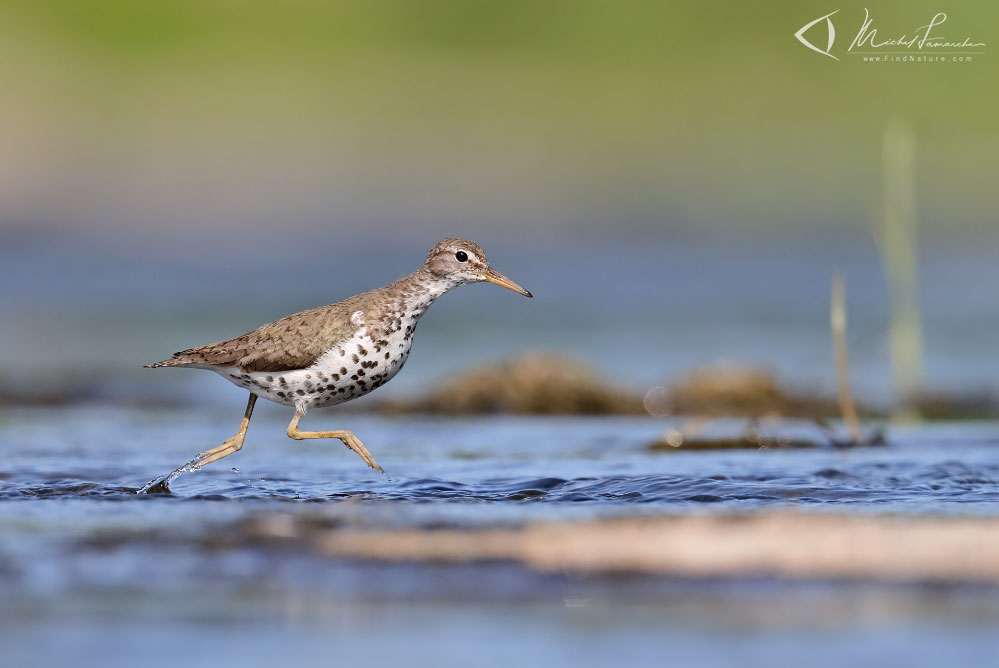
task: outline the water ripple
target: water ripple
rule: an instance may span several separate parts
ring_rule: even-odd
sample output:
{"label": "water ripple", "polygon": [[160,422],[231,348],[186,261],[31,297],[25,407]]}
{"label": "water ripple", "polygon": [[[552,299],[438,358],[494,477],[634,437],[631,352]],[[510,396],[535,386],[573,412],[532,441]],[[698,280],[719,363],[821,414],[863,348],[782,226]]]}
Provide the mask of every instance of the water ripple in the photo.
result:
{"label": "water ripple", "polygon": [[[989,503],[999,502],[999,487],[995,467],[970,470],[962,464],[949,463],[920,470],[904,467],[861,466],[851,471],[822,467],[806,475],[728,475],[690,476],[666,474],[563,477],[507,477],[465,482],[427,477],[396,481],[384,480],[369,486],[351,486],[304,484],[299,487],[284,480],[277,486],[250,483],[231,486],[204,486],[195,493],[182,496],[162,495],[166,498],[205,501],[260,500],[330,502],[349,500],[432,502],[548,503],[643,504],[678,505],[730,503],[864,504]],[[95,498],[106,500],[156,499],[161,497],[136,495],[137,488],[68,478],[20,481],[15,477],[6,479],[0,489],[0,499],[44,499]]]}

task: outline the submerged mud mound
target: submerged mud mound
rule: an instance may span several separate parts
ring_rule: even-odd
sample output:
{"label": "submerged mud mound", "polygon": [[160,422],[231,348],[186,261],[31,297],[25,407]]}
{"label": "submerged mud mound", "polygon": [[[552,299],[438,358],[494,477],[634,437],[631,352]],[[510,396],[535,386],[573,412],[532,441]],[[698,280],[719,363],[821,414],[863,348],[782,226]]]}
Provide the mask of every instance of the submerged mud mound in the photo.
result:
{"label": "submerged mud mound", "polygon": [[697,369],[670,386],[653,388],[645,397],[645,407],[651,415],[682,415],[720,417],[746,417],[753,418],[776,417],[813,419],[838,415],[838,405],[831,399],[792,393],[781,386],[774,375],[766,369],[741,365],[709,365]]}
{"label": "submerged mud mound", "polygon": [[585,365],[556,354],[532,353],[511,360],[474,369],[453,380],[446,381],[423,398],[384,404],[386,412],[417,412],[453,415],[486,414],[494,413],[579,415],[584,414],[644,414],[641,397],[614,386]]}
{"label": "submerged mud mound", "polygon": [[642,397],[602,377],[587,365],[554,353],[530,353],[499,363],[479,367],[441,384],[419,399],[392,401],[381,405],[386,412],[458,415],[487,414],[560,414],[564,415],[637,414],[718,417],[787,417],[818,419],[837,414],[836,402],[827,399],[797,395],[782,388],[771,373],[763,369],[738,365],[703,367],[669,385],[652,388]]}

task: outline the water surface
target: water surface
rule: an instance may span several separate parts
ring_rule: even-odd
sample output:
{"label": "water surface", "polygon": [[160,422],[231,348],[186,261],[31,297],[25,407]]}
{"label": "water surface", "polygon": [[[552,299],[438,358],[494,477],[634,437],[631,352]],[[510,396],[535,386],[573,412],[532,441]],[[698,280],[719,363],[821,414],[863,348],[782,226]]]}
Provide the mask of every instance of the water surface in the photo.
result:
{"label": "water surface", "polygon": [[[326,526],[400,527],[489,526],[634,514],[709,513],[791,508],[801,511],[994,516],[999,508],[999,425],[947,424],[890,431],[888,446],[846,451],[832,449],[650,453],[645,449],[670,423],[650,418],[495,418],[454,420],[315,412],[307,421],[351,428],[362,437],[389,475],[378,475],[338,443],[292,441],[284,436],[285,411],[267,406],[255,417],[242,452],[174,482],[172,495],[136,496],[135,488],[227,437],[239,412],[194,409],[148,411],[83,407],[9,410],[0,417],[0,584],[5,594],[0,611],[0,642],[11,665],[68,663],[173,665],[209,665],[237,658],[242,665],[327,665],[332,651],[340,662],[419,665],[462,662],[488,666],[540,660],[554,666],[601,663],[726,665],[737,654],[744,665],[841,665],[879,656],[878,665],[974,665],[994,658],[994,630],[999,621],[999,597],[993,588],[919,583],[840,583],[541,574],[513,564],[449,566],[336,561],[276,543],[256,543],[238,528],[257,517],[287,515]],[[716,432],[737,430],[736,423],[719,423]],[[810,428],[798,424],[788,430],[801,436]]]}

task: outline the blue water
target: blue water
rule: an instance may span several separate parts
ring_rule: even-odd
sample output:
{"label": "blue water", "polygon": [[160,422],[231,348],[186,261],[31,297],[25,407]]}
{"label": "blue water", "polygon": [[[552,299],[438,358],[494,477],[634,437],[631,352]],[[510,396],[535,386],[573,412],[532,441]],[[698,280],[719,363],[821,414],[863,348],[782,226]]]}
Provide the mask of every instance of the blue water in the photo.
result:
{"label": "blue water", "polygon": [[[391,418],[351,411],[310,412],[303,427],[354,429],[388,473],[376,474],[338,443],[294,442],[284,437],[287,410],[259,404],[242,452],[174,482],[171,496],[137,496],[134,490],[233,434],[243,410],[243,395],[211,373],[140,368],[179,349],[237,335],[267,321],[389,282],[416,267],[434,240],[346,240],[340,235],[281,245],[245,241],[221,254],[213,248],[168,248],[67,234],[3,238],[0,250],[0,393],[13,401],[53,392],[71,405],[0,410],[0,665],[187,666],[472,665],[883,666],[991,665],[995,663],[999,600],[995,588],[925,583],[831,582],[542,574],[508,563],[456,567],[333,560],[296,547],[250,541],[242,527],[261,518],[290,515],[299,521],[362,527],[499,526],[611,516],[746,512],[755,510],[996,516],[999,512],[999,421],[890,428],[888,446],[867,449],[650,453],[644,448],[677,423],[649,418]],[[846,271],[851,375],[860,400],[886,404],[894,398],[886,331],[889,304],[878,253],[868,240],[678,238],[664,231],[649,239],[480,239],[496,267],[537,295],[529,301],[490,285],[469,286],[446,296],[422,320],[407,367],[391,384],[351,407],[389,396],[412,396],[473,366],[533,349],[553,349],[592,365],[611,382],[642,394],[702,364],[720,361],[763,365],[789,387],[832,394],[835,379],[828,330],[829,281],[836,268]],[[999,284],[994,248],[949,245],[936,239],[921,258],[926,374],[929,389],[989,396],[999,417],[999,381],[993,364],[999,309],[987,286]],[[808,425],[770,425],[763,429],[821,440]],[[712,424],[707,435],[737,434],[741,424]],[[294,266],[294,279],[274,281],[279,266]]]}
{"label": "blue water", "polygon": [[[634,506],[664,511],[680,511],[709,504],[720,509],[735,510],[793,503],[795,507],[845,506],[851,509],[925,513],[994,513],[999,502],[999,425],[988,423],[937,423],[923,428],[892,428],[889,445],[844,451],[825,447],[802,450],[752,450],[650,453],[646,448],[676,422],[652,418],[535,418],[510,416],[458,419],[339,414],[334,410],[311,412],[303,424],[350,429],[363,438],[387,474],[372,471],[337,441],[293,441],[283,436],[287,409],[263,405],[253,420],[243,450],[199,472],[181,476],[171,486],[178,497],[214,495],[234,500],[315,501],[347,499],[489,504],[496,502],[543,501],[557,509],[544,512],[569,513],[567,505],[580,504],[617,510]],[[119,499],[159,473],[168,471],[228,436],[239,411],[227,416],[219,409],[134,410],[97,407],[11,409],[0,431],[10,456],[0,487],[0,499]],[[773,434],[808,434],[811,428],[804,424],[775,423],[764,428]],[[738,433],[739,421],[727,420],[710,425],[706,436]]]}
{"label": "blue water", "polygon": [[[513,526],[536,520],[569,520],[619,515],[736,512],[775,508],[822,512],[995,516],[999,510],[999,423],[944,424],[889,430],[889,445],[857,450],[778,450],[650,453],[644,448],[672,424],[652,418],[546,418],[430,419],[316,411],[306,425],[346,427],[356,431],[388,473],[383,477],[336,442],[295,442],[283,436],[287,410],[261,405],[242,452],[174,481],[172,495],[139,496],[134,489],[229,435],[242,408],[226,407],[145,410],[91,406],[11,409],[0,414],[0,644],[4,665],[216,665],[237,662],[242,666],[359,664],[506,666],[529,661],[554,666],[587,665],[746,665],[988,665],[994,658],[999,596],[993,587],[904,583],[697,579],[540,573],[512,564],[445,566],[329,559],[301,547],[254,541],[241,527],[261,517],[288,516],[316,524],[364,527]],[[808,425],[771,426],[766,429],[807,433]],[[733,421],[709,427],[720,435],[739,428]]]}

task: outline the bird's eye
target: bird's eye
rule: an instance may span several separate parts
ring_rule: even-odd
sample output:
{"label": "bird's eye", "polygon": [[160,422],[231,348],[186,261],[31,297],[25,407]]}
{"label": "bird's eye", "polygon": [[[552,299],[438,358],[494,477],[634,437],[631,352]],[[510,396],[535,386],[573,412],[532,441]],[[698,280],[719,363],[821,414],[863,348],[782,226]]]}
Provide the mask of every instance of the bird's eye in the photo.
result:
{"label": "bird's eye", "polygon": [[458,250],[455,254],[455,258],[458,262],[465,263],[468,259],[468,255],[463,251]]}

